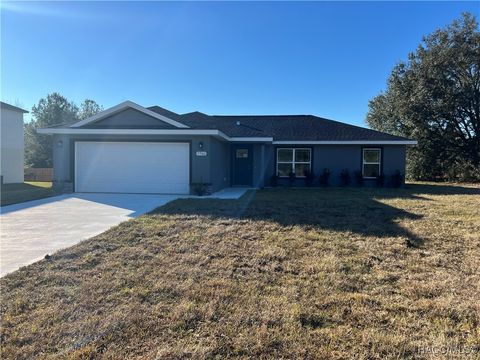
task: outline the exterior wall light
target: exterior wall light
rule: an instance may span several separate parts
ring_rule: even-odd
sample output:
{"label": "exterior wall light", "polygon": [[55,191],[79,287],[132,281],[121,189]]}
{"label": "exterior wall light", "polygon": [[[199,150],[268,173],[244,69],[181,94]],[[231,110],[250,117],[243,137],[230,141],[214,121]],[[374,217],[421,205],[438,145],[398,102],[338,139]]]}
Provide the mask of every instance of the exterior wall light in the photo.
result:
{"label": "exterior wall light", "polygon": [[60,139],[57,143],[57,147],[61,148],[63,145],[63,141],[61,140]]}
{"label": "exterior wall light", "polygon": [[204,142],[199,142],[198,147],[199,145],[199,149],[203,149],[204,144],[202,143]]}

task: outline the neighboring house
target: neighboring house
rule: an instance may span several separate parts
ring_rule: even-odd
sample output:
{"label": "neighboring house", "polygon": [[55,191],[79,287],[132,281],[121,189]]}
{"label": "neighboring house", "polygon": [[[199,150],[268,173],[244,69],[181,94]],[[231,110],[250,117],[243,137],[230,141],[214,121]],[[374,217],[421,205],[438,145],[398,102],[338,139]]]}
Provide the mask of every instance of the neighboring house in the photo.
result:
{"label": "neighboring house", "polygon": [[0,101],[0,114],[1,160],[1,178],[3,183],[23,183],[24,179],[24,131],[23,114],[28,112],[18,107],[10,105]]}
{"label": "neighboring house", "polygon": [[353,176],[353,171],[362,171],[366,180],[374,179],[381,174],[389,175],[398,170],[404,175],[406,145],[415,145],[416,141],[309,115],[259,116],[211,116],[198,112],[194,112],[180,115],[157,106],[146,108],[132,102],[127,101],[82,121],[38,130],[39,134],[53,134],[54,182],[60,185],[72,184],[73,190],[79,192],[160,193],[190,194],[194,183],[209,183],[213,192],[229,186],[248,186],[259,187],[268,186],[273,175],[278,175],[280,182],[288,183],[288,177],[291,172],[295,173],[297,186],[304,185],[303,178],[307,170],[319,176],[325,167],[331,170],[331,184],[337,184],[342,169],[348,169]]}

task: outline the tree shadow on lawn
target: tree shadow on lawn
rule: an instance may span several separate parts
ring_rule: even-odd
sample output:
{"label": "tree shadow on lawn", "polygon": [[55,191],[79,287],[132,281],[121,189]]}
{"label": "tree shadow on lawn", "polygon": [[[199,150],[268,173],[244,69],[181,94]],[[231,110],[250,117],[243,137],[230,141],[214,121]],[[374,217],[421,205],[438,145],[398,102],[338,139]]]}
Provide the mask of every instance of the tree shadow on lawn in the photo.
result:
{"label": "tree shadow on lawn", "polygon": [[413,184],[409,184],[404,188],[397,189],[381,188],[354,188],[290,189],[280,188],[249,192],[238,200],[198,199],[180,199],[156,210],[152,213],[161,214],[198,215],[214,218],[238,218],[255,220],[272,221],[286,227],[299,226],[320,230],[348,231],[354,233],[368,236],[383,237],[405,237],[407,246],[417,247],[422,245],[424,240],[398,224],[398,221],[406,219],[417,220],[423,216],[382,203],[381,199],[394,199],[431,200],[421,195],[451,195],[480,194],[480,189],[458,186]]}

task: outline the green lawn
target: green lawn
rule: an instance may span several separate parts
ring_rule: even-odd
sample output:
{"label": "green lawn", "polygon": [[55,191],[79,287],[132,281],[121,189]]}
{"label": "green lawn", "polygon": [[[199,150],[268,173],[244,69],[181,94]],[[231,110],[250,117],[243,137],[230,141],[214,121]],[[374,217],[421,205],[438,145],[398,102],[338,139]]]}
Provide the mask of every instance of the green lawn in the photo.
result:
{"label": "green lawn", "polygon": [[1,206],[9,205],[47,197],[55,195],[55,193],[52,189],[52,182],[24,182],[26,183],[14,184],[3,184],[1,187]]}
{"label": "green lawn", "polygon": [[38,358],[135,358],[140,359],[186,358],[228,358],[427,359],[479,358],[480,337],[480,191],[478,186],[410,184],[404,189],[275,189],[248,193],[240,200],[185,199],[176,201],[152,213],[124,223],[100,235],[0,279],[2,359]]}

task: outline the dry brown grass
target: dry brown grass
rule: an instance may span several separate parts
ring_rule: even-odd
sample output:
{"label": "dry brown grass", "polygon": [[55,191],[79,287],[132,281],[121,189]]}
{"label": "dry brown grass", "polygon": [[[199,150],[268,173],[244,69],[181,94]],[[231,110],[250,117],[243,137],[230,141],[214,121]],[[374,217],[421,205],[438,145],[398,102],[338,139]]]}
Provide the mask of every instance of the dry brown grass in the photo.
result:
{"label": "dry brown grass", "polygon": [[247,195],[239,201],[211,200],[179,200],[151,214],[122,224],[96,237],[7,276],[0,281],[2,294],[2,358],[172,358],[195,357],[370,359],[421,358],[429,359],[478,358],[480,342],[480,194],[478,187],[412,184],[405,189],[344,189],[266,190]]}

